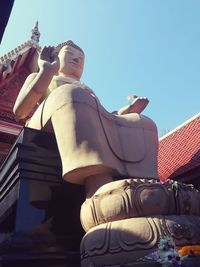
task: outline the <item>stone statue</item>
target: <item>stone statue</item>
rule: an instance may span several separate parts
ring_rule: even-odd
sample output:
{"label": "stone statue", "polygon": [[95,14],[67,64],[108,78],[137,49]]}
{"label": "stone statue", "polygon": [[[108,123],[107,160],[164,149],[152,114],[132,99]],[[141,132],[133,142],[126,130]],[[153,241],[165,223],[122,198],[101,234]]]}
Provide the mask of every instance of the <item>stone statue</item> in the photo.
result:
{"label": "stone statue", "polygon": [[27,122],[27,127],[51,132],[55,134],[62,163],[64,180],[78,184],[84,184],[86,189],[86,201],[82,204],[80,216],[82,225],[86,232],[82,240],[80,249],[81,255],[82,267],[92,266],[121,265],[132,262],[139,258],[147,255],[156,249],[159,240],[162,235],[173,236],[177,245],[188,244],[199,244],[200,214],[199,202],[200,196],[199,192],[177,183],[171,183],[164,185],[159,182],[157,172],[157,159],[158,141],[157,128],[153,121],[145,116],[140,114],[148,103],[148,99],[133,96],[131,104],[114,113],[107,112],[103,107],[94,92],[80,81],[84,64],[84,51],[70,40],[58,46],[57,50],[53,47],[43,47],[38,60],[39,71],[30,75],[25,82],[15,103],[14,110],[17,119],[31,118]]}
{"label": "stone statue", "polygon": [[157,150],[158,144],[157,129],[153,121],[146,117],[137,113],[132,113],[134,110],[134,104],[121,109],[118,114],[111,114],[105,110],[92,90],[80,82],[80,79],[83,71],[85,55],[82,49],[71,41],[67,41],[59,46],[57,50],[53,47],[44,47],[41,52],[38,60],[39,72],[30,74],[26,80],[18,96],[14,106],[14,112],[17,119],[25,119],[32,113],[34,114],[27,123],[27,127],[53,132],[55,133],[63,167],[63,178],[68,181],[74,183],[85,184],[88,195],[92,195],[101,185],[124,176],[133,177],[153,178],[157,179]]}

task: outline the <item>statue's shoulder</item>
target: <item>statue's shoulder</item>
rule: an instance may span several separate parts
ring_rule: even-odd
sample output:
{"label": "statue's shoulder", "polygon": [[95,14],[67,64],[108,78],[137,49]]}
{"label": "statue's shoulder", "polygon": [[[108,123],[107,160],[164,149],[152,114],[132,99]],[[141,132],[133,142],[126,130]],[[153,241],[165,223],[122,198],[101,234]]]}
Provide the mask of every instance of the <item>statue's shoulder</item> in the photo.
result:
{"label": "statue's shoulder", "polygon": [[67,83],[63,84],[56,88],[56,90],[66,90],[70,91],[68,90],[72,91],[71,90],[75,91],[79,91],[79,90],[85,93],[89,93],[90,94],[95,95],[94,91],[90,88],[84,84],[80,83]]}

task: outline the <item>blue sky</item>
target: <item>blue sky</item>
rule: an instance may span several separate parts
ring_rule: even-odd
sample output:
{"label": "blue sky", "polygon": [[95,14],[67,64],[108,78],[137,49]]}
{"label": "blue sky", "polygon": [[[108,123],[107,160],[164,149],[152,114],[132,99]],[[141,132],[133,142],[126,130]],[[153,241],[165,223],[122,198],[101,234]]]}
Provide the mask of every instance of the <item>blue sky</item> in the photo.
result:
{"label": "blue sky", "polygon": [[86,55],[85,71],[82,80],[95,91],[104,107],[109,111],[117,110],[126,104],[128,95],[135,94],[148,97],[150,101],[148,106],[143,113],[151,118],[156,122],[160,136],[166,131],[173,129],[199,112],[200,90],[200,1],[196,0],[65,0],[16,0],[0,47],[0,56],[28,40],[31,35],[31,31],[37,19],[39,23],[39,29],[41,33],[40,45],[56,45],[66,40],[71,39],[82,47]]}

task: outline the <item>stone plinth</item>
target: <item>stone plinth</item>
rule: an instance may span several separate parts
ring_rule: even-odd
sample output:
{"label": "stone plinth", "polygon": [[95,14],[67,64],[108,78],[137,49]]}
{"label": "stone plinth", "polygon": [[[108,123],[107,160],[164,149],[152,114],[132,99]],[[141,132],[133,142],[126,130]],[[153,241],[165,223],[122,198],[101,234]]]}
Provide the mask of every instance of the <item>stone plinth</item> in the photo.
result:
{"label": "stone plinth", "polygon": [[140,263],[144,257],[149,255],[158,249],[158,243],[163,236],[168,236],[173,238],[176,246],[181,247],[187,245],[200,245],[200,192],[190,185],[187,185],[173,181],[163,184],[156,180],[140,179],[130,179],[132,178],[111,182],[101,186],[91,198],[86,199],[81,208],[81,221],[86,233],[81,242],[81,259],[82,267],[93,266],[98,266],[98,267],[130,264],[134,262]]}
{"label": "stone plinth", "polygon": [[81,223],[86,232],[93,227],[104,223],[136,217],[140,217],[154,215],[187,214],[200,216],[200,192],[188,185],[177,183],[177,188],[170,183],[168,184],[162,184],[158,181],[154,179],[149,180],[147,179],[124,179],[103,185],[95,194],[95,195],[85,201],[81,208]]}
{"label": "stone plinth", "polygon": [[80,223],[79,214],[81,205],[84,200],[84,187],[71,184],[63,181],[60,158],[58,153],[56,141],[53,135],[40,131],[24,128],[14,144],[1,168],[0,177],[0,251],[1,255],[13,253],[64,253],[64,258],[69,251],[79,254],[79,247],[83,232]]}
{"label": "stone plinth", "polygon": [[198,244],[200,239],[200,217],[191,215],[169,215],[164,216],[160,215],[161,216],[153,216],[133,218],[115,221],[97,226],[90,229],[83,238],[81,245],[81,250],[82,266],[85,267],[94,262],[94,266],[113,265],[129,263],[144,257],[156,250],[157,250],[157,244],[162,236],[172,236],[177,246],[180,245],[180,246],[190,244]]}

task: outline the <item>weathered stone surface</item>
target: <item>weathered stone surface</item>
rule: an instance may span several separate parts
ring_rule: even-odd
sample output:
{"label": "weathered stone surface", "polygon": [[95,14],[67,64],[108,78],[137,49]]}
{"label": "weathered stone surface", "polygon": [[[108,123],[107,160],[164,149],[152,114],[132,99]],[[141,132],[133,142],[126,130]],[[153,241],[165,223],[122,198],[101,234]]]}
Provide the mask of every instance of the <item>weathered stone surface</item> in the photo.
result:
{"label": "weathered stone surface", "polygon": [[94,264],[94,266],[121,264],[127,263],[136,260],[149,254],[157,248],[157,244],[161,236],[166,235],[172,236],[176,244],[177,245],[198,244],[200,239],[200,217],[191,215],[170,215],[166,216],[153,216],[137,218],[132,218],[113,222],[104,224],[94,227],[89,231],[86,234],[82,240],[81,245],[81,253],[82,267],[90,266],[88,264]]}
{"label": "weathered stone surface", "polygon": [[126,179],[109,183],[101,187],[94,196],[86,200],[83,204],[81,210],[81,223],[86,232],[91,228],[95,226],[103,223],[135,217],[155,215],[184,214],[200,215],[200,192],[197,190],[187,185],[180,183],[176,183],[176,187],[172,184],[162,184],[158,181],[145,179]]}

